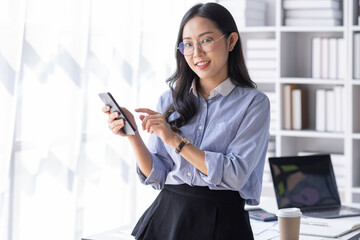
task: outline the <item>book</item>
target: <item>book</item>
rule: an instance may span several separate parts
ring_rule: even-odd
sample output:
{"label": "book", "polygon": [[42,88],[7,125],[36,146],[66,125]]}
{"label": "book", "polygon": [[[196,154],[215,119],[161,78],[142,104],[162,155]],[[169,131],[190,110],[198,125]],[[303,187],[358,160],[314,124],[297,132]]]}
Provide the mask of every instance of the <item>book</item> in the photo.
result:
{"label": "book", "polygon": [[344,38],[339,38],[337,39],[338,45],[338,78],[341,79],[345,79],[346,69],[346,47],[345,43]]}
{"label": "book", "polygon": [[259,26],[266,26],[266,20],[264,19],[256,19],[242,18],[236,17],[236,14],[234,18],[234,19],[238,27],[242,27]]}
{"label": "book", "polygon": [[[317,236],[327,237],[334,238],[340,237],[348,233],[360,228],[360,224],[359,221],[354,220],[351,218],[329,219],[312,218],[311,217],[301,220],[300,230],[300,234],[306,235]],[[312,223],[318,223],[316,224],[310,224]]]}
{"label": "book", "polygon": [[312,77],[315,78],[321,78],[321,65],[322,67],[321,59],[322,53],[321,38],[319,37],[315,37],[313,38],[312,39]]}
{"label": "book", "polygon": [[231,8],[229,9],[228,9],[232,14],[235,19],[265,19],[266,17],[266,11],[262,11],[257,9],[248,8],[244,9],[241,8],[237,9]]}
{"label": "book", "polygon": [[[318,26],[322,27],[339,26],[341,25],[341,20],[337,19],[329,18],[286,18],[285,21],[285,25],[288,26]],[[296,2],[293,0],[292,0],[292,1]]]}
{"label": "book", "polygon": [[343,132],[344,128],[343,127],[343,114],[344,116],[343,105],[344,102],[343,97],[344,96],[343,93],[344,89],[343,86],[335,86],[334,88],[335,106],[335,129],[336,132]]}
{"label": "book", "polygon": [[341,10],[333,9],[295,9],[293,10],[286,10],[285,13],[285,17],[288,18],[307,18],[314,19],[321,18],[325,18],[342,19],[342,12]]}
{"label": "book", "polygon": [[353,75],[354,79],[360,79],[360,33],[355,33],[354,36],[354,40],[353,47],[354,45],[353,59],[354,63],[353,64],[354,72],[353,70]]}
{"label": "book", "polygon": [[329,78],[332,79],[337,79],[338,77],[338,72],[337,74],[338,66],[338,50],[337,39],[335,38],[329,38]]}
{"label": "book", "polygon": [[265,12],[267,10],[266,7],[266,1],[260,0],[221,0],[217,2],[222,5],[230,11],[230,12],[234,10],[239,9],[247,10],[252,9]]}
{"label": "book", "polygon": [[292,92],[292,129],[297,130],[305,129],[307,126],[307,117],[306,108],[307,110],[306,101],[307,103],[306,89],[293,89]]}
{"label": "book", "polygon": [[344,163],[346,163],[346,159],[344,155],[342,154],[331,154],[331,159],[335,176],[338,188],[345,188],[347,185],[347,181],[349,180],[348,175],[347,165]]}
{"label": "book", "polygon": [[321,59],[322,64],[321,67],[321,78],[328,78],[329,76],[329,39],[327,38],[321,38],[321,43],[322,51],[321,49],[322,54]]}
{"label": "book", "polygon": [[326,131],[334,132],[335,130],[335,121],[336,117],[335,108],[335,97],[334,90],[326,90],[326,127]]}
{"label": "book", "polygon": [[316,130],[319,131],[325,131],[326,129],[326,117],[325,119],[326,113],[326,99],[325,90],[323,89],[317,89],[316,92]]}
{"label": "book", "polygon": [[328,8],[333,9],[340,9],[340,3],[339,1],[327,0],[284,0],[283,3],[283,8],[286,9],[324,9]]}
{"label": "book", "polygon": [[292,124],[292,90],[298,88],[298,86],[294,84],[287,84],[283,86],[283,127],[284,129],[289,130],[293,129]]}
{"label": "book", "polygon": [[358,11],[358,22],[357,22],[360,27],[360,0],[359,0]]}
{"label": "book", "polygon": [[277,104],[276,96],[275,92],[264,92],[265,96],[266,94],[270,102],[270,130],[276,130],[277,117],[277,111],[278,113]]}

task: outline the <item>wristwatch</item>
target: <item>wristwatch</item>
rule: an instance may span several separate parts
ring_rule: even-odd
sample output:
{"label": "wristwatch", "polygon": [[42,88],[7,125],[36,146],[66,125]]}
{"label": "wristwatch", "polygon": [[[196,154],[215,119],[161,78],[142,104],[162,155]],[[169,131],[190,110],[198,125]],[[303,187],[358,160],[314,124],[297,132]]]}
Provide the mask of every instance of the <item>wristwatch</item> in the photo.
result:
{"label": "wristwatch", "polygon": [[175,148],[175,152],[178,154],[179,154],[181,150],[185,145],[190,144],[190,141],[188,139],[184,138],[183,137],[179,145]]}

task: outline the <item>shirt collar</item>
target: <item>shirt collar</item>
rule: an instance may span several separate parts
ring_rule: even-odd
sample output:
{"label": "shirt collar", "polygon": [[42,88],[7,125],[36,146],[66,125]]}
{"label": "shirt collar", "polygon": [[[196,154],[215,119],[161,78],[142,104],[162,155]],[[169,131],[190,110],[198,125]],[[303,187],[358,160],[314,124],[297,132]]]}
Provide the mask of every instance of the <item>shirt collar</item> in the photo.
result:
{"label": "shirt collar", "polygon": [[[212,98],[220,94],[223,96],[227,96],[235,87],[235,86],[231,80],[232,79],[228,78],[220,84],[214,89],[210,92],[210,94],[209,98]],[[190,89],[190,91],[192,91],[194,95],[198,97],[198,93],[196,89],[196,80],[193,80],[192,85]]]}

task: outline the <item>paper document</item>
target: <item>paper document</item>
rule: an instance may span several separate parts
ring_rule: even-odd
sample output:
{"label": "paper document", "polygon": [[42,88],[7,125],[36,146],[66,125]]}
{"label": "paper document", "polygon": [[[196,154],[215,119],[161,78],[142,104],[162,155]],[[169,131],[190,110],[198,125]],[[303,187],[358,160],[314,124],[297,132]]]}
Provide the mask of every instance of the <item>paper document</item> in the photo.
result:
{"label": "paper document", "polygon": [[360,223],[357,217],[357,222],[351,218],[324,219],[318,218],[302,218],[301,223],[300,230],[300,234],[317,236],[332,237],[332,238],[341,236],[357,229],[360,229]]}

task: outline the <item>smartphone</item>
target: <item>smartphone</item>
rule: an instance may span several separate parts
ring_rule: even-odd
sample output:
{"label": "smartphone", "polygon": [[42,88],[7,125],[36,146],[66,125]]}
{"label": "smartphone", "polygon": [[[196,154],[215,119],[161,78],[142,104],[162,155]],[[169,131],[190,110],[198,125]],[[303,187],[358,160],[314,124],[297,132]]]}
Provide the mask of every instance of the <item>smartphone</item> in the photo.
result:
{"label": "smartphone", "polygon": [[259,208],[256,208],[252,209],[248,209],[249,217],[256,220],[265,221],[273,221],[277,220],[277,218],[276,214],[268,212],[266,210]]}
{"label": "smartphone", "polygon": [[117,112],[119,113],[119,117],[115,118],[115,120],[122,119],[126,120],[125,121],[125,124],[123,128],[121,129],[125,134],[130,135],[134,135],[136,134],[136,130],[135,128],[128,119],[125,114],[117,103],[113,97],[110,92],[106,92],[108,93],[100,93],[98,94],[101,99],[106,106],[110,106],[110,113]]}

